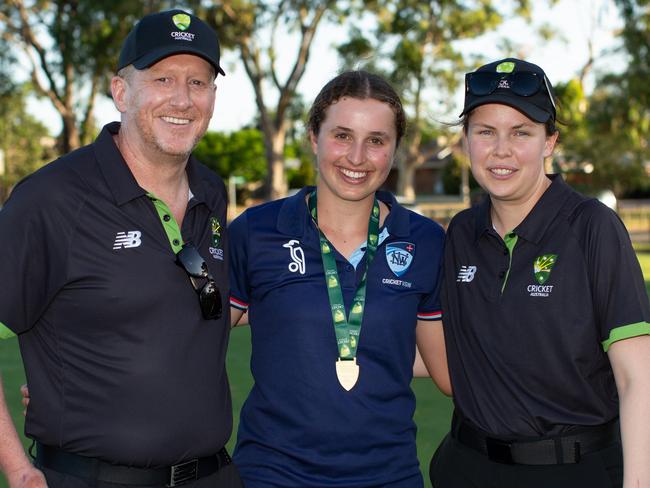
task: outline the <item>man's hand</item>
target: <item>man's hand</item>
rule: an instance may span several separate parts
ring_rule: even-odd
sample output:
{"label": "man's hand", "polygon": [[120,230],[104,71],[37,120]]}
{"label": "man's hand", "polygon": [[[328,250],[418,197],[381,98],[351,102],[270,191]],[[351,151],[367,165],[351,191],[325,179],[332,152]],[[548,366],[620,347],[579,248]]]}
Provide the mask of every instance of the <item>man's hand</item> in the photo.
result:
{"label": "man's hand", "polygon": [[10,488],[47,488],[47,483],[42,472],[34,467],[30,465],[27,467],[16,471],[10,472],[6,474]]}
{"label": "man's hand", "polygon": [[29,394],[29,390],[27,384],[23,384],[22,386],[21,384],[20,390],[22,397],[22,403],[24,407],[25,407],[22,414],[26,416],[27,409],[30,399]]}

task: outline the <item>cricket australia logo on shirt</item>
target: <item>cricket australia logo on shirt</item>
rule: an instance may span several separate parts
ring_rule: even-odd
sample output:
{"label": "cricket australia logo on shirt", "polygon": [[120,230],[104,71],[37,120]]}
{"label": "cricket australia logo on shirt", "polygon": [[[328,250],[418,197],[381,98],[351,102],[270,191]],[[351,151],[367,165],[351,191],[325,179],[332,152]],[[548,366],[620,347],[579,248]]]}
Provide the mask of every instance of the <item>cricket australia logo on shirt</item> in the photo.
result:
{"label": "cricket australia logo on shirt", "polygon": [[477,271],[477,267],[472,265],[467,266],[463,265],[460,268],[457,278],[457,282],[463,282],[467,283],[472,282],[474,278]]}
{"label": "cricket australia logo on shirt", "polygon": [[304,253],[302,249],[298,240],[293,239],[282,245],[284,248],[288,248],[290,253],[290,257],[292,261],[288,266],[288,270],[293,273],[299,272],[300,274],[304,275],[306,270]]}
{"label": "cricket australia logo on shirt", "polygon": [[124,248],[133,248],[138,247],[142,244],[141,237],[141,231],[130,231],[126,232],[117,232],[113,246],[113,250]]}
{"label": "cricket australia logo on shirt", "polygon": [[224,252],[220,245],[221,243],[221,233],[222,227],[219,221],[216,217],[211,217],[210,221],[211,239],[211,243],[213,245],[209,247],[209,251],[213,258],[223,261],[224,259]]}
{"label": "cricket australia logo on shirt", "polygon": [[542,297],[548,297],[553,289],[554,285],[547,285],[546,283],[550,276],[553,267],[557,260],[557,255],[553,254],[546,254],[536,258],[533,263],[533,272],[535,280],[537,284],[528,285],[527,290],[531,296]]}

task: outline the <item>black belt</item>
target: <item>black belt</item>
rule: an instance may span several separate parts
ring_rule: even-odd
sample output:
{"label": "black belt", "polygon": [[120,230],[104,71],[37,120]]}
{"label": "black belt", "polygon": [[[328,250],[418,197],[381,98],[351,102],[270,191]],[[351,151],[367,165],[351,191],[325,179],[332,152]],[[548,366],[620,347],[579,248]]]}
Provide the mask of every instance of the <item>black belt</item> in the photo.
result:
{"label": "black belt", "polygon": [[224,447],[216,455],[193,459],[172,466],[161,468],[139,468],[113,464],[94,458],[87,457],[67,452],[57,448],[36,443],[37,451],[35,462],[36,466],[47,468],[81,478],[128,485],[153,485],[173,487],[213,474],[224,466],[231,463],[231,459]]}
{"label": "black belt", "polygon": [[492,461],[508,464],[543,465],[573,464],[578,463],[583,455],[606,448],[620,441],[620,428],[618,418],[606,424],[590,427],[580,427],[580,432],[554,437],[535,440],[519,440],[496,438],[470,425],[465,421],[460,421],[455,417],[452,426],[452,436],[461,443],[485,455]]}

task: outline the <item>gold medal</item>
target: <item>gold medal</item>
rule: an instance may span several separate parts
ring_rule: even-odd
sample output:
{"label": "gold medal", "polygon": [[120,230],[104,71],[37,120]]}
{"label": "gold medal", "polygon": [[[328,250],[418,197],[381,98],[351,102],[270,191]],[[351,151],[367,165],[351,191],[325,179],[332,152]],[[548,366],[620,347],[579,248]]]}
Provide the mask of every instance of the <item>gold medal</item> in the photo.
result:
{"label": "gold medal", "polygon": [[359,376],[359,366],[357,365],[356,358],[349,360],[343,360],[339,358],[336,363],[336,370],[338,379],[341,385],[346,391],[350,391],[355,385]]}

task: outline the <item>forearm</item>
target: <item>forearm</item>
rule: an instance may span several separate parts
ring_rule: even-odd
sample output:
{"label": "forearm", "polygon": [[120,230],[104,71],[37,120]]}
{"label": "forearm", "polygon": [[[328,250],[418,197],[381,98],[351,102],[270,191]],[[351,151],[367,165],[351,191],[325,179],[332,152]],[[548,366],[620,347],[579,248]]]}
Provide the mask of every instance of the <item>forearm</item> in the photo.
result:
{"label": "forearm", "polygon": [[26,455],[21,442],[15,428],[6,404],[1,377],[0,380],[0,469],[10,481],[16,474],[33,469],[31,463]]}
{"label": "forearm", "polygon": [[620,394],[620,406],[621,428],[624,458],[624,488],[650,488],[650,423],[647,417],[647,408],[650,403],[650,381],[629,384]]}

